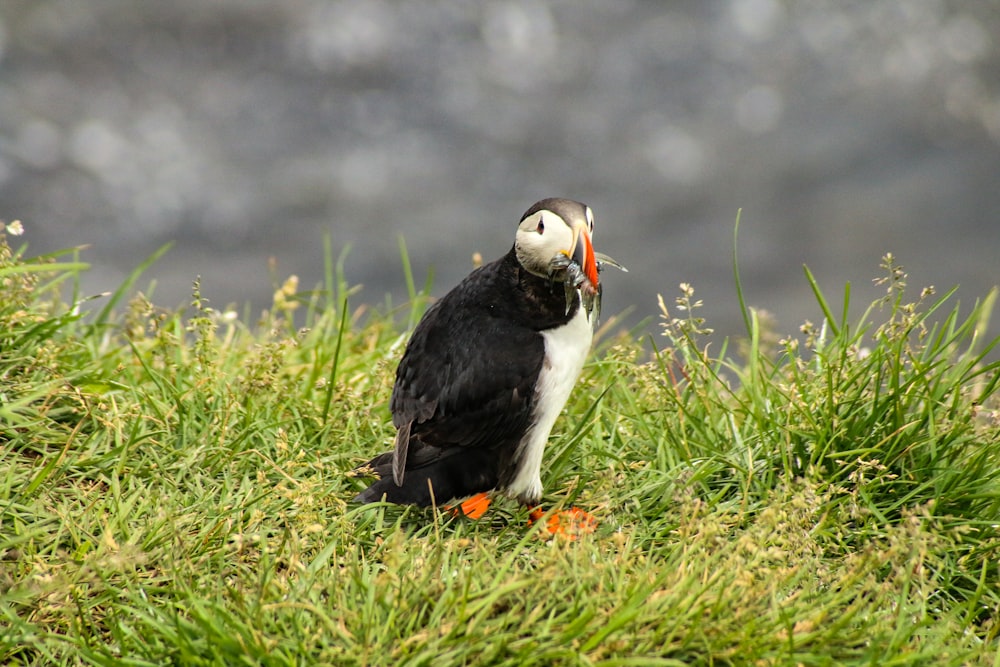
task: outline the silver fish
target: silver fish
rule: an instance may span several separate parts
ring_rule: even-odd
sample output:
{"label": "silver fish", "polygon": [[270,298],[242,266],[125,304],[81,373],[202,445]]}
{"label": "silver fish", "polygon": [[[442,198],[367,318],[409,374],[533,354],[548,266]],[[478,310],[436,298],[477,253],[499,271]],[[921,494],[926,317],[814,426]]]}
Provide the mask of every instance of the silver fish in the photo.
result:
{"label": "silver fish", "polygon": [[624,272],[628,272],[628,269],[623,265],[604,253],[596,252],[594,254],[596,261],[599,274],[603,270],[604,265],[608,265]]}
{"label": "silver fish", "polygon": [[[561,274],[566,300],[566,314],[569,313],[578,294],[581,300],[581,304],[590,319],[595,322],[599,321],[601,302],[601,287],[592,285],[580,266],[571,257],[561,253],[553,257],[550,263],[550,277],[554,280],[558,279]],[[602,271],[606,264],[627,272],[627,268],[612,258],[602,253],[595,253],[598,273]]]}

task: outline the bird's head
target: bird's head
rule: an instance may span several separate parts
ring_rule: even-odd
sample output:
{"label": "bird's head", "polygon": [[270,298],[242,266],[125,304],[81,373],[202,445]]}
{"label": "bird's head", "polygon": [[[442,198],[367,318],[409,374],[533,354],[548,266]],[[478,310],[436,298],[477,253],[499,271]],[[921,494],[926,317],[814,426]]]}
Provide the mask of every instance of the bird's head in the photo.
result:
{"label": "bird's head", "polygon": [[594,217],[590,207],[572,200],[557,198],[540,200],[529,208],[522,217],[515,237],[515,250],[518,261],[525,269],[533,274],[563,282],[574,274],[568,270],[569,264],[575,264],[579,275],[585,276],[589,284],[579,287],[595,293],[599,285],[598,266],[592,244]]}

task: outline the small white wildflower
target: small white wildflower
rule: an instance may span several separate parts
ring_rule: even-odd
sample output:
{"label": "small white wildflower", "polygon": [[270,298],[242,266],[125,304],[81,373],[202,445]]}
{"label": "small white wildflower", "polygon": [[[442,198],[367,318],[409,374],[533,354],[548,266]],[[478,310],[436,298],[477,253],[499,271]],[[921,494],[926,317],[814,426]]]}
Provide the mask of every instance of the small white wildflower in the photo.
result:
{"label": "small white wildflower", "polygon": [[19,220],[15,220],[11,222],[6,224],[6,232],[12,236],[21,236],[24,232],[24,228],[22,222]]}

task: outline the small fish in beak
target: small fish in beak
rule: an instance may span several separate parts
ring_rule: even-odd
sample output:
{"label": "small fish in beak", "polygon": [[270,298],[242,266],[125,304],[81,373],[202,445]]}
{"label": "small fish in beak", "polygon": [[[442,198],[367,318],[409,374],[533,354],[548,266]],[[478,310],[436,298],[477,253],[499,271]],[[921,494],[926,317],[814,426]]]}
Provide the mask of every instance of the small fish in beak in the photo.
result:
{"label": "small fish in beak", "polygon": [[562,252],[558,254],[550,261],[551,275],[554,281],[559,273],[563,274],[563,283],[566,300],[566,314],[570,311],[578,291],[581,298],[581,303],[590,318],[595,310],[599,319],[601,296],[601,291],[597,277],[606,265],[612,266],[627,273],[627,268],[607,255],[591,251],[591,255],[594,259],[594,281],[586,273],[576,257],[576,252],[572,258]]}

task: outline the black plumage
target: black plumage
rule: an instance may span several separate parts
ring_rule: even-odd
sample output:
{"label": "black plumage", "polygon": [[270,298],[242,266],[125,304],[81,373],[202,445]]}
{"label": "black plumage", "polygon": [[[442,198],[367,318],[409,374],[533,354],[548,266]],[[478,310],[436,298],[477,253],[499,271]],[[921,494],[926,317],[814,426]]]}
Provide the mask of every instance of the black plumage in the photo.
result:
{"label": "black plumage", "polygon": [[[525,270],[513,248],[505,256],[472,272],[468,277],[429,309],[414,331],[398,368],[390,405],[397,434],[396,451],[381,454],[365,464],[380,478],[355,498],[360,502],[386,501],[424,506],[505,486],[515,474],[519,444],[532,424],[536,400],[536,384],[545,363],[545,341],[541,332],[559,327],[570,321],[581,307],[578,296],[567,306],[563,285]],[[536,503],[539,498],[521,498],[524,503]]]}

